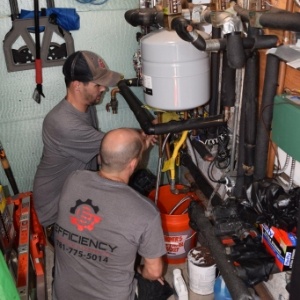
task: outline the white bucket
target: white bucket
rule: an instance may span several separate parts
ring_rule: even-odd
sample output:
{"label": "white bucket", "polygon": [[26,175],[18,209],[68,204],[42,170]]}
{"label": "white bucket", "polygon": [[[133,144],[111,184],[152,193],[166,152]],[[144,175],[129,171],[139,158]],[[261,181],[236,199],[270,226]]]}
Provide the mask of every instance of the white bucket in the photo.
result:
{"label": "white bucket", "polygon": [[[197,294],[204,295],[212,294],[214,290],[214,286],[216,277],[216,265],[210,254],[206,248],[200,246],[195,248],[191,249],[188,254],[188,263],[187,268],[188,266],[189,286],[190,290]],[[209,262],[205,257],[209,256]]]}

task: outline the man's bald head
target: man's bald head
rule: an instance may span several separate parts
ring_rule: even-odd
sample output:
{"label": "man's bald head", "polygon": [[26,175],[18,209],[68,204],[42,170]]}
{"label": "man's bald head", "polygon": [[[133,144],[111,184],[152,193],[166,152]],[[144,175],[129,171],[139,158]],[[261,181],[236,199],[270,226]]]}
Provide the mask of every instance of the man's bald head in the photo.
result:
{"label": "man's bald head", "polygon": [[119,172],[123,170],[133,159],[139,159],[143,150],[144,146],[140,133],[134,129],[125,128],[121,128],[110,131],[106,133],[101,143],[100,149],[101,167],[103,171],[110,172]]}

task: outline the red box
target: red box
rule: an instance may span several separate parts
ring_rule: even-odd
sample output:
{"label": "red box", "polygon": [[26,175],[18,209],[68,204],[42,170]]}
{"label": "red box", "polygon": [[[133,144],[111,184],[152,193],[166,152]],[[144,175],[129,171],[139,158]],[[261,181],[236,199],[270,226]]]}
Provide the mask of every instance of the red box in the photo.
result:
{"label": "red box", "polygon": [[277,228],[273,226],[269,227],[265,224],[261,225],[262,235],[262,241],[268,252],[275,258],[275,262],[278,267],[280,271],[287,271],[292,269],[293,261],[295,256],[296,248],[297,238],[295,234],[291,232],[287,232],[281,229]]}

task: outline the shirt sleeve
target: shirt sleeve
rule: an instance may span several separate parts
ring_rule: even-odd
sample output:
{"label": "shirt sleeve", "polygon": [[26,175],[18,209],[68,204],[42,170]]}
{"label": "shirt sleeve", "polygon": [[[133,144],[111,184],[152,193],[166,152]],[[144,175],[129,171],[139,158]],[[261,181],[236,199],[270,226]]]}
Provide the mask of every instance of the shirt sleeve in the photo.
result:
{"label": "shirt sleeve", "polygon": [[80,116],[67,112],[64,115],[60,114],[56,115],[52,114],[51,117],[47,118],[44,125],[43,135],[44,143],[50,151],[53,150],[53,154],[59,151],[61,155],[66,157],[71,156],[85,163],[87,163],[97,155],[98,155],[101,141],[104,135],[104,133],[97,128],[96,115],[95,109],[90,109],[87,115],[83,118]]}
{"label": "shirt sleeve", "polygon": [[140,245],[138,251],[138,252],[142,257],[149,258],[155,258],[160,257],[166,254],[166,249],[162,227],[161,222],[160,214],[158,213],[156,216],[148,226],[142,236]]}

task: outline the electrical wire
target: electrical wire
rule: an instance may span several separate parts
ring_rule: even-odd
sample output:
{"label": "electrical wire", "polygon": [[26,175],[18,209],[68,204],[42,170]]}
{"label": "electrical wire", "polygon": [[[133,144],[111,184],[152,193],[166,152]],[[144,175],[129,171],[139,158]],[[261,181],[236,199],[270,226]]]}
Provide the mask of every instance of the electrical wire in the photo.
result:
{"label": "electrical wire", "polygon": [[289,164],[291,156],[287,154],[286,157],[285,163],[282,169],[278,169],[273,171],[273,175],[274,174],[278,175],[283,173],[287,168]]}
{"label": "electrical wire", "polygon": [[[272,139],[271,138],[264,119],[264,111],[269,108],[273,108],[274,105],[287,105],[290,103],[271,103],[261,108],[261,117],[260,117],[262,121],[264,128],[268,134],[269,138],[268,139],[273,150],[277,159],[278,163],[278,169],[281,169],[280,162],[280,160],[278,152],[276,148]],[[275,175],[277,175],[276,173]]]}
{"label": "electrical wire", "polygon": [[179,201],[172,209],[169,213],[169,215],[171,215],[175,212],[178,207],[186,201],[188,200],[192,200],[192,197],[189,195],[186,196]]}
{"label": "electrical wire", "polygon": [[224,128],[218,128],[217,133],[218,133],[217,137],[218,149],[216,158],[215,162],[215,166],[219,169],[223,169],[221,170],[227,169],[230,164],[230,157],[228,147],[229,141],[229,137],[227,128],[223,127]]}
{"label": "electrical wire", "polygon": [[288,190],[292,190],[291,189],[293,185],[293,181],[295,170],[296,160],[294,159],[292,159],[291,169],[290,174],[289,183]]}
{"label": "electrical wire", "polygon": [[212,172],[213,167],[215,164],[215,160],[213,160],[209,165],[207,170],[207,174],[210,181],[217,183],[219,183],[219,180],[217,180],[213,177]]}

